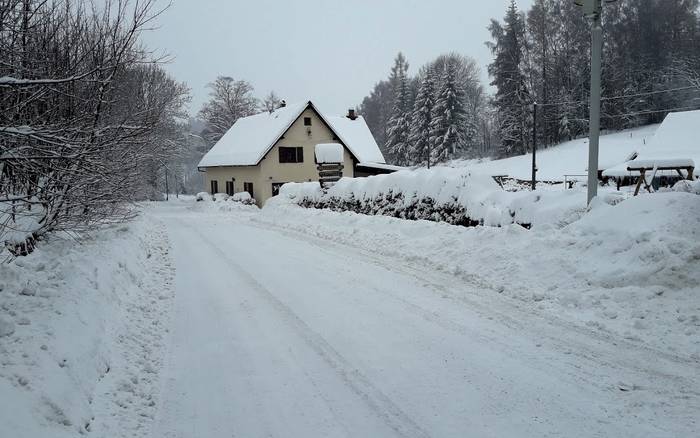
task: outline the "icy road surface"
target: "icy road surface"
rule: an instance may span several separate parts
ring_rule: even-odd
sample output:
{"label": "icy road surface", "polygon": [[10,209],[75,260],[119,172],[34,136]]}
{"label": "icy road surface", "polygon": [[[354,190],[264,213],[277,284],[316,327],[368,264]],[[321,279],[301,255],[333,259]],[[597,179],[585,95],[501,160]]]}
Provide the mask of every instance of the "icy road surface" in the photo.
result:
{"label": "icy road surface", "polygon": [[186,204],[157,205],[148,213],[166,224],[176,267],[176,293],[170,344],[163,377],[162,399],[153,436],[158,437],[496,437],[595,437],[692,436],[698,429],[698,378],[695,365],[657,351],[627,344],[562,321],[532,314],[492,294],[479,294],[476,285],[372,254],[372,247],[362,251],[262,225],[250,217],[192,211]]}

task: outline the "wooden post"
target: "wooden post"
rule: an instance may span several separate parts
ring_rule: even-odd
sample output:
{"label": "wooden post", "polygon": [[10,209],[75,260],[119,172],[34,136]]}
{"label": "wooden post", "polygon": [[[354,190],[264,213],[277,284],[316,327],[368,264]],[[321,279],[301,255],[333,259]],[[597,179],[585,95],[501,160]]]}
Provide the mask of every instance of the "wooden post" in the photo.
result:
{"label": "wooden post", "polygon": [[637,196],[639,193],[641,186],[643,180],[645,180],[645,169],[640,169],[640,175],[635,189],[634,196]]}
{"label": "wooden post", "polygon": [[327,188],[331,186],[336,182],[342,177],[342,171],[344,167],[342,163],[322,163],[317,165],[317,169],[319,173],[319,182],[322,188]]}

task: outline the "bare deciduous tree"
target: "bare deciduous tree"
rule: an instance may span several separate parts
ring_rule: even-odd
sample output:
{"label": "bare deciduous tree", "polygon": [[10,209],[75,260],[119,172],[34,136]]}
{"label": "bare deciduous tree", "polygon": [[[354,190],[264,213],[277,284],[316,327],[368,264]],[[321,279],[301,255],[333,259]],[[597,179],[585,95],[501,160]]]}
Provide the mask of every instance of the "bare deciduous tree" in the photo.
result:
{"label": "bare deciduous tree", "polygon": [[280,107],[281,100],[273,90],[264,98],[262,105],[262,109],[266,111],[271,112]]}
{"label": "bare deciduous tree", "polygon": [[240,118],[255,114],[259,107],[259,100],[253,96],[253,86],[247,81],[234,79],[226,76],[219,76],[214,82],[209,84],[210,92],[210,99],[200,111],[200,116],[208,125],[205,133],[205,138],[212,142],[218,141],[233,124]]}
{"label": "bare deciduous tree", "polygon": [[104,223],[122,220],[134,214],[129,202],[144,196],[144,186],[154,169],[152,163],[162,163],[169,154],[175,130],[175,119],[182,116],[182,108],[188,97],[187,87],[170,79],[138,43],[139,35],[160,11],[154,10],[154,0],[143,0],[132,3],[127,0],[108,1],[100,10],[87,0],[68,2],[48,2],[40,0],[1,0],[0,5],[0,142],[0,240],[13,254],[25,254],[31,251],[37,239],[52,231],[78,232]]}

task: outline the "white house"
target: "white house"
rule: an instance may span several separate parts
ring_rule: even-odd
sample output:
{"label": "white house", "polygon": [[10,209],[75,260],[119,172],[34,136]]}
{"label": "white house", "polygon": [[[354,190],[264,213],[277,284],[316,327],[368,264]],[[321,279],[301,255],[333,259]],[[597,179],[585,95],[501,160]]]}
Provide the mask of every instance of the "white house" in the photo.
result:
{"label": "white house", "polygon": [[271,112],[265,112],[238,120],[202,159],[197,168],[205,173],[205,187],[212,193],[221,192],[231,194],[242,191],[248,191],[260,205],[277,194],[281,185],[288,182],[318,181],[319,177],[314,154],[316,144],[337,143],[343,146],[344,154],[343,176],[354,177],[393,172],[399,168],[387,164],[364,119],[351,110],[344,116],[332,116],[323,113],[310,101],[301,103],[285,105]]}

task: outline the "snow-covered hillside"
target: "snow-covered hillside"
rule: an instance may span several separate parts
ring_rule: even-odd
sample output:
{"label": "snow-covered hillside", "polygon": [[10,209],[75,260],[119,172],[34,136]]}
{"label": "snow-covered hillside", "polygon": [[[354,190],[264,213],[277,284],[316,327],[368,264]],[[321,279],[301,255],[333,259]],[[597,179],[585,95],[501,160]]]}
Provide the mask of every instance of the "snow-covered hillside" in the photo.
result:
{"label": "snow-covered hillside", "polygon": [[[582,138],[562,143],[545,149],[538,150],[536,155],[538,168],[537,179],[547,181],[563,181],[565,175],[585,175],[587,171],[588,155],[588,138]],[[653,136],[659,125],[651,125],[600,136],[599,169],[606,169],[627,161],[632,153],[643,148]],[[515,178],[529,181],[531,179],[532,153],[499,160],[463,160],[453,161],[449,165],[455,167],[465,167],[475,172],[493,175],[507,175]],[[585,176],[577,178],[585,181]]]}

